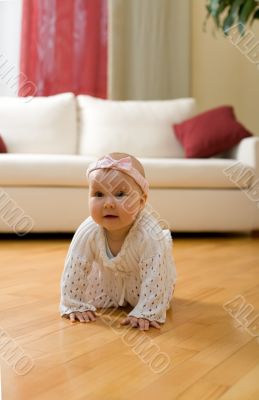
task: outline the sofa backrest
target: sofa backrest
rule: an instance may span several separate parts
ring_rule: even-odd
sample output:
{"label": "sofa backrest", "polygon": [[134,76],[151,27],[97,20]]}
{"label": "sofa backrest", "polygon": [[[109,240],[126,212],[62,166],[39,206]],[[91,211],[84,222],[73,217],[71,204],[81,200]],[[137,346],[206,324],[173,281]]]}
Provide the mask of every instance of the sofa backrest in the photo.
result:
{"label": "sofa backrest", "polygon": [[80,141],[79,148],[79,153],[87,156],[99,157],[110,152],[123,152],[132,154],[137,157],[156,158],[162,158],[166,157],[175,158],[184,158],[184,150],[174,134],[172,124],[179,123],[188,118],[192,117],[196,111],[196,101],[192,98],[187,98],[171,100],[147,101],[117,101],[98,99],[84,95],[79,95],[77,98],[79,110],[79,119],[80,123],[79,130]]}
{"label": "sofa backrest", "polygon": [[0,97],[0,133],[3,137],[9,153],[74,154],[85,155],[96,158],[113,151],[129,153],[142,158],[184,158],[184,150],[174,134],[172,124],[179,123],[193,116],[196,111],[196,101],[192,98],[185,98],[172,100],[122,101],[104,100],[85,95],[76,96],[70,92],[56,95],[44,97],[34,97],[30,99],[19,97]]}
{"label": "sofa backrest", "polygon": [[30,99],[21,97],[0,97],[0,132],[7,146],[8,152],[13,153],[72,154],[76,154],[77,148],[77,121],[76,100],[74,94],[70,93],[65,93],[46,97],[34,97]]}

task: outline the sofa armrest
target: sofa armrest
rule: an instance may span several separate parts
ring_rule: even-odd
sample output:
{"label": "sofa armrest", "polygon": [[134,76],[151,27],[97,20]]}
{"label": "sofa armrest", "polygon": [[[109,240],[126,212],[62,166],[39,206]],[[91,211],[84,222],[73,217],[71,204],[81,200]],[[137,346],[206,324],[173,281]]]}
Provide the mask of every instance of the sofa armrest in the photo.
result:
{"label": "sofa armrest", "polygon": [[255,171],[256,178],[259,178],[259,135],[258,137],[252,136],[254,137],[249,137],[244,139],[240,141],[241,142],[228,152],[228,157],[234,159],[238,161],[253,168]]}

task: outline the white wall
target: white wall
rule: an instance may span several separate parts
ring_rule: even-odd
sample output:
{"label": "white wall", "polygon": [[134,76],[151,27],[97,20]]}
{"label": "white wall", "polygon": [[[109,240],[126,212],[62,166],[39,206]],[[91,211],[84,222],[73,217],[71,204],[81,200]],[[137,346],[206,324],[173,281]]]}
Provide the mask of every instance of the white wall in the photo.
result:
{"label": "white wall", "polygon": [[15,83],[18,79],[19,72],[20,52],[21,23],[22,5],[22,0],[1,0],[0,3],[0,96],[13,96],[17,95],[18,85],[18,81],[16,85]]}

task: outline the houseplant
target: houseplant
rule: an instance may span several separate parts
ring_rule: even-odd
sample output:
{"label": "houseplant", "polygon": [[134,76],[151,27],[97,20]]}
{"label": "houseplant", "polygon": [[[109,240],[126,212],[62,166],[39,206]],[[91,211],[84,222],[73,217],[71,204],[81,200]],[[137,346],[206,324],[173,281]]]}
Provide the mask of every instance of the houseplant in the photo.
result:
{"label": "houseplant", "polygon": [[246,26],[252,23],[255,19],[259,19],[259,0],[207,0],[206,8],[208,13],[206,20],[211,17],[212,17],[217,28],[223,31],[226,36],[229,30],[234,26],[238,26],[238,28],[241,34],[244,34]]}

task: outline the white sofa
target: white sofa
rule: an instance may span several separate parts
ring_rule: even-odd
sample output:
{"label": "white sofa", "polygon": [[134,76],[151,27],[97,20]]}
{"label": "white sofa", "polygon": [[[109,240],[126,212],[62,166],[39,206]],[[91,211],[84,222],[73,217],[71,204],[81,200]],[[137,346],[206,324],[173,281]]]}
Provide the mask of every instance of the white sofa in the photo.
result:
{"label": "white sofa", "polygon": [[[259,138],[255,137],[244,139],[226,155],[205,159],[185,159],[183,149],[172,132],[171,123],[178,123],[194,115],[197,111],[194,98],[157,101],[114,101],[97,99],[82,95],[77,97],[70,93],[53,96],[28,99],[20,98],[0,98],[0,131],[8,149],[8,154],[0,154],[0,232],[14,232],[20,235],[24,235],[29,232],[73,232],[88,215],[88,190],[85,172],[90,162],[98,157],[110,151],[119,151],[131,153],[138,157],[144,165],[150,186],[149,206],[172,231],[215,232],[249,232],[259,229],[259,200],[256,191],[259,192]],[[242,171],[241,175],[234,172],[238,161]]]}

